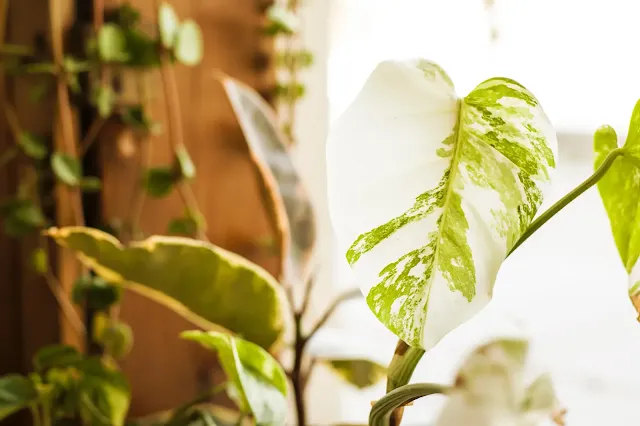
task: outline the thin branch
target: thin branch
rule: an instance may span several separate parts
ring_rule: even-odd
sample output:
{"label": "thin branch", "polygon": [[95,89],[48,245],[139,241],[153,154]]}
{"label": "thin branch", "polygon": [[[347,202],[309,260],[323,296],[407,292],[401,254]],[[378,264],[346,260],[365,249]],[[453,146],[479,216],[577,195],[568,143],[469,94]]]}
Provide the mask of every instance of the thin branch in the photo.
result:
{"label": "thin branch", "polygon": [[309,274],[309,276],[305,284],[304,293],[304,297],[303,302],[298,312],[300,316],[304,315],[308,309],[311,297],[316,281],[315,277],[315,273]]}
{"label": "thin branch", "polygon": [[328,308],[320,319],[312,329],[308,335],[306,336],[305,340],[309,340],[329,319],[338,307],[344,302],[350,299],[361,297],[361,291],[358,289],[353,289],[342,294],[338,296]]}
{"label": "thin branch", "polygon": [[[169,136],[169,141],[175,153],[184,145],[184,131],[177,84],[175,74],[165,55],[163,54],[160,70],[165,98],[165,102],[167,109],[167,124]],[[201,212],[192,189],[188,183],[184,181],[180,181],[176,186],[177,191],[184,203],[186,208],[200,217],[204,217]],[[198,238],[205,241],[208,241],[205,227],[199,224],[197,233]]]}
{"label": "thin branch", "polygon": [[86,335],[86,329],[83,322],[77,314],[75,307],[71,304],[60,283],[52,272],[48,268],[48,270],[45,276],[45,280],[50,290],[54,296],[63,314],[67,319],[79,337],[83,339]]}
{"label": "thin branch", "polygon": [[105,118],[101,117],[94,120],[91,124],[80,146],[80,156],[84,156],[90,148],[95,141],[97,140],[100,133],[107,121]]}

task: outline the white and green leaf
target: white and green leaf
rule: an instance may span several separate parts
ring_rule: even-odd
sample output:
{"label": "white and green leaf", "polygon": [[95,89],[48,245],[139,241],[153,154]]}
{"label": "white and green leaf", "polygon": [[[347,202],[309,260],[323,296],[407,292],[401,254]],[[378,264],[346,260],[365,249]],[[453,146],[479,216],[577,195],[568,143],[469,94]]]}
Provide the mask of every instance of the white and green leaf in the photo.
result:
{"label": "white and green leaf", "polygon": [[228,395],[236,401],[241,411],[252,413],[258,426],[279,426],[285,424],[287,409],[287,378],[280,364],[270,354],[260,347],[248,341],[225,334],[214,332],[188,331],[181,334],[183,338],[197,342],[206,348],[217,352],[222,366],[229,380],[232,391]]}
{"label": "white and green leaf", "polygon": [[332,128],[327,148],[329,205],[338,240],[372,311],[383,324],[411,346],[430,349],[450,331],[471,317],[489,302],[498,270],[507,253],[530,224],[541,203],[557,159],[557,142],[555,132],[536,98],[517,82],[504,78],[493,78],[482,83],[462,99],[457,97],[451,79],[438,65],[425,60],[385,61],[375,69],[352,104]]}

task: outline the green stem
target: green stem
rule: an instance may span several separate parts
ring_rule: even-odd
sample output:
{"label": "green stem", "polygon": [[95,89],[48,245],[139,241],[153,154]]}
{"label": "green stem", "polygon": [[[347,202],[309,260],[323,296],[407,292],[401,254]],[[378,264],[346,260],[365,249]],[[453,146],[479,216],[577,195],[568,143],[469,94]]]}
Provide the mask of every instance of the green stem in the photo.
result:
{"label": "green stem", "polygon": [[33,418],[33,425],[36,426],[41,426],[42,422],[40,413],[39,408],[37,404],[31,404],[29,407],[31,413]]}
{"label": "green stem", "polygon": [[388,426],[393,412],[397,409],[419,398],[435,394],[441,394],[446,392],[448,388],[442,385],[426,383],[412,384],[403,386],[388,393],[381,399],[375,403],[370,413],[369,422],[369,426]]}
{"label": "green stem", "polygon": [[624,148],[617,148],[610,152],[598,169],[588,178],[558,201],[535,220],[527,229],[517,242],[516,242],[507,255],[508,256],[512,253],[533,234],[556,214],[588,189],[598,182],[606,173],[617,157],[625,153]]}
{"label": "green stem", "polygon": [[[388,367],[386,392],[389,393],[396,389],[408,384],[415,369],[425,352],[423,349],[411,347],[405,342],[399,339],[392,360]],[[391,416],[392,424],[399,425],[401,421],[403,413],[403,408],[397,408]]]}

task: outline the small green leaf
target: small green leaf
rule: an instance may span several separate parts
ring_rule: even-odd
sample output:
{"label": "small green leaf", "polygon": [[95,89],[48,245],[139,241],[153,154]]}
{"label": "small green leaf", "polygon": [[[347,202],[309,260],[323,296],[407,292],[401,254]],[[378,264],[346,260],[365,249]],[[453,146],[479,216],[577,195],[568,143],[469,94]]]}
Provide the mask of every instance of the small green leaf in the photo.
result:
{"label": "small green leaf", "polygon": [[173,234],[177,234],[181,235],[192,236],[196,234],[198,230],[200,225],[196,218],[188,216],[187,217],[177,218],[171,220],[168,226],[168,233]]}
{"label": "small green leaf", "polygon": [[174,54],[177,60],[181,63],[188,66],[194,66],[201,62],[203,54],[203,41],[201,29],[193,20],[186,20],[180,27],[177,35],[175,48],[174,49]]}
{"label": "small green leaf", "polygon": [[117,287],[110,284],[103,278],[96,276],[84,275],[75,280],[72,290],[72,301],[78,305],[86,303],[87,308],[97,311],[106,311],[113,305],[119,302],[121,295],[121,290]]}
{"label": "small green leaf", "polygon": [[47,155],[48,150],[46,144],[45,139],[40,136],[34,134],[29,132],[22,132],[19,136],[17,142],[23,152],[28,156],[34,159],[39,160],[44,159]]}
{"label": "small green leaf", "polygon": [[94,325],[93,334],[94,340],[102,346],[107,353],[116,359],[123,359],[130,351],[133,344],[133,333],[131,327],[127,324],[123,322],[113,320],[103,313],[98,313],[94,318]]}
{"label": "small green leaf", "polygon": [[157,167],[147,170],[144,181],[144,187],[149,195],[156,198],[161,198],[167,196],[172,190],[175,183],[177,182],[176,175],[172,167]]}
{"label": "small green leaf", "polygon": [[306,89],[304,85],[300,83],[285,85],[278,84],[276,87],[276,96],[289,99],[298,99],[304,96]]}
{"label": "small green leaf", "polygon": [[155,134],[160,134],[160,127],[159,123],[153,122],[151,118],[146,113],[146,111],[142,105],[133,105],[123,108],[120,114],[122,121],[134,130],[146,133]]}
{"label": "small green leaf", "polygon": [[10,415],[35,403],[38,399],[39,395],[32,381],[23,376],[17,375],[8,375],[0,378],[0,421]]}
{"label": "small green leaf", "polygon": [[383,380],[386,376],[386,368],[380,364],[364,359],[333,359],[325,361],[340,377],[360,389],[369,387]]}
{"label": "small green leaf", "polygon": [[109,117],[112,113],[114,109],[115,104],[117,97],[115,92],[110,85],[99,85],[94,91],[92,95],[92,103],[97,109],[100,117],[105,118]]}
{"label": "small green leaf", "polygon": [[125,28],[133,27],[139,24],[140,22],[141,15],[138,9],[134,8],[131,4],[125,3],[118,6],[117,11],[118,21],[120,25]]}
{"label": "small green leaf", "polygon": [[90,358],[77,367],[82,374],[81,382],[79,386],[80,400],[81,405],[80,414],[86,424],[101,426],[120,426],[124,425],[130,401],[130,388],[125,377],[121,372],[111,368],[103,363],[97,358]]}
{"label": "small green leaf", "polygon": [[159,66],[161,62],[157,46],[157,41],[140,30],[133,28],[128,28],[125,35],[127,46],[127,50],[129,53],[129,58],[127,62],[128,66],[136,68],[146,68]]}
{"label": "small green leaf", "polygon": [[300,69],[301,68],[307,68],[313,65],[314,58],[312,52],[308,50],[303,50],[298,51],[294,52],[286,52],[278,56],[278,65],[283,67]]}
{"label": "small green leaf", "polygon": [[98,50],[101,60],[108,62],[127,62],[130,56],[127,50],[127,41],[123,29],[115,24],[107,23],[101,27],[98,37]]}
{"label": "small green leaf", "polygon": [[258,425],[271,426],[284,425],[287,411],[287,378],[280,364],[266,351],[254,343],[222,333],[214,332],[188,331],[181,334],[183,338],[200,343],[203,347],[217,352],[222,366],[236,392],[230,395],[242,410],[250,410]]}
{"label": "small green leaf", "polygon": [[14,237],[19,237],[30,233],[45,225],[46,220],[40,208],[28,199],[16,199],[5,202],[0,206],[0,214],[3,218],[4,225],[4,229],[7,235]]}
{"label": "small green leaf", "polygon": [[49,268],[48,265],[48,258],[47,251],[42,248],[38,248],[32,252],[31,257],[31,265],[36,272],[41,275],[46,274]]}
{"label": "small green leaf", "polygon": [[51,158],[51,166],[54,173],[59,180],[70,186],[77,186],[80,184],[82,177],[82,169],[80,161],[76,158],[71,156],[68,154],[60,152],[55,152]]}
{"label": "small green leaf", "polygon": [[99,178],[95,177],[83,177],[80,183],[80,188],[85,192],[97,192],[101,190],[102,186],[101,181]]}
{"label": "small green leaf", "polygon": [[136,292],[168,307],[204,329],[227,331],[239,334],[267,349],[276,350],[290,324],[290,310],[283,289],[267,271],[239,256],[208,243],[181,237],[154,236],[141,241],[136,241],[124,246],[112,236],[96,229],[80,227],[51,228],[46,232],[59,244],[75,251],[84,264],[112,283]]}
{"label": "small green leaf", "polygon": [[158,24],[161,44],[166,48],[170,50],[174,46],[178,32],[178,29],[180,25],[179,19],[176,14],[172,6],[164,2],[159,6],[158,13]]}
{"label": "small green leaf", "polygon": [[267,14],[268,23],[265,29],[265,33],[268,35],[279,35],[277,34],[291,35],[295,33],[299,26],[298,18],[291,11],[279,4],[275,4],[268,9]]}
{"label": "small green leaf", "polygon": [[189,180],[194,178],[196,174],[196,169],[194,164],[185,146],[182,145],[176,148],[174,168],[176,169],[176,173],[183,178]]}
{"label": "small green leaf", "polygon": [[51,345],[41,349],[33,356],[33,364],[36,371],[42,373],[51,368],[64,368],[76,365],[82,361],[82,355],[77,350],[77,349],[69,345]]}

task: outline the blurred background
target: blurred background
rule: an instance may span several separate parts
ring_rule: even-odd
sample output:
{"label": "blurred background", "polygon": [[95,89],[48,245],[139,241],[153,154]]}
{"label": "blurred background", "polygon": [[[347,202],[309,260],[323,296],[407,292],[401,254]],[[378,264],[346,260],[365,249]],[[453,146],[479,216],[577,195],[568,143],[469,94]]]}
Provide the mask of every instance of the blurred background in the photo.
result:
{"label": "blurred background", "polygon": [[[592,132],[603,123],[612,125],[624,141],[632,108],[640,97],[640,58],[637,51],[639,3],[627,0],[590,1],[559,0],[299,0],[299,44],[314,55],[313,65],[300,70],[296,78],[305,86],[304,95],[295,103],[292,152],[316,211],[318,231],[317,259],[319,266],[311,312],[319,316],[334,295],[358,284],[351,281],[343,254],[337,252],[327,208],[324,146],[329,127],[355,96],[374,66],[382,59],[424,57],[441,65],[451,76],[461,97],[488,77],[505,76],[520,82],[536,95],[559,133],[560,161],[548,207],[592,173]],[[627,295],[627,278],[610,234],[609,224],[596,190],[591,189],[559,214],[506,261],[499,275],[494,301],[483,313],[451,334],[422,361],[412,381],[449,381],[460,356],[477,342],[499,334],[527,335],[532,341],[531,371],[552,370],[562,402],[570,408],[566,421],[574,425],[640,425],[640,412],[634,409],[632,396],[640,394],[640,375],[634,374],[640,354],[640,331]],[[279,262],[262,242],[273,237],[240,127],[213,71],[221,71],[253,87],[278,110],[285,125],[292,113],[278,101],[275,91],[282,74],[275,59],[282,42],[261,32],[267,3],[256,0],[173,0],[178,15],[192,17],[203,31],[204,51],[202,62],[193,69],[178,65],[176,72],[187,144],[200,173],[192,188],[208,224],[208,239],[273,271]],[[140,415],[169,408],[210,380],[211,357],[175,337],[189,325],[173,313],[134,294],[126,294],[121,315],[134,329],[136,340],[133,351],[123,364],[134,390],[133,414]],[[25,370],[36,347],[68,335],[53,298],[42,283],[22,273],[27,260],[23,244],[1,236],[0,241],[0,373]],[[364,423],[372,401],[384,394],[384,383],[360,392],[346,385],[321,367],[314,372],[308,397],[310,424]],[[129,210],[137,153],[127,154],[127,135],[121,135],[94,155],[94,166],[103,179],[103,194],[91,203],[88,217],[114,218]],[[362,350],[381,362],[389,362],[397,339],[376,322],[361,298],[342,305],[328,325],[356,340]],[[48,23],[40,0],[10,1],[8,32],[12,41],[30,43]],[[18,80],[5,88],[24,124],[37,128],[50,128],[52,105],[27,105],[26,86]],[[146,233],[164,233],[167,221],[184,209],[175,193],[161,203],[152,199],[144,205],[141,222]],[[440,400],[417,401],[405,414],[405,424],[423,424],[433,416]],[[84,0],[67,0],[65,13],[69,20],[91,18]],[[9,194],[19,176],[18,169],[10,167],[0,170],[0,193]],[[155,20],[153,0],[131,0],[149,22]],[[153,113],[162,119],[166,100],[161,97],[152,100]],[[154,149],[152,163],[167,162],[169,150]],[[0,142],[6,147],[8,131],[4,122]]]}

